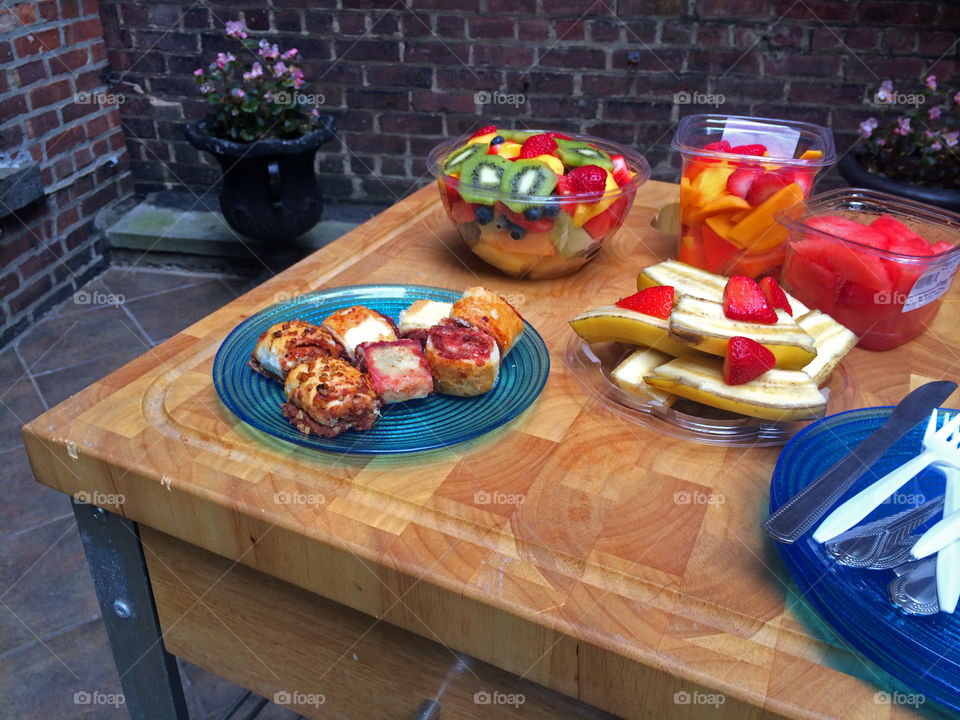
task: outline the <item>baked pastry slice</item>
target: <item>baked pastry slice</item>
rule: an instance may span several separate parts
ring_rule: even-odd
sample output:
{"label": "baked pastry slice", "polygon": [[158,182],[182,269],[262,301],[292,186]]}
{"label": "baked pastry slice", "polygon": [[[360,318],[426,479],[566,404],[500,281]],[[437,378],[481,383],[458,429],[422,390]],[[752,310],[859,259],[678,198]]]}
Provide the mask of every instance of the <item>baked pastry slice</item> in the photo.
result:
{"label": "baked pastry slice", "polygon": [[373,390],[385,404],[396,403],[425,397],[433,392],[434,386],[430,368],[424,356],[420,342],[414,339],[402,339],[396,341],[367,343],[361,346],[363,365],[368,373]]}
{"label": "baked pastry slice", "polygon": [[453,307],[452,303],[423,299],[416,301],[407,308],[400,312],[398,324],[399,334],[403,337],[413,337],[418,338],[422,333],[422,342],[425,342],[427,330],[449,318]]}
{"label": "baked pastry slice", "polygon": [[252,352],[248,365],[257,372],[282,383],[287,373],[296,366],[315,357],[325,357],[338,358],[344,355],[344,348],[332,335],[329,331],[321,327],[299,319],[295,319],[274,325],[261,334]]}
{"label": "baked pastry slice", "polygon": [[475,329],[489,334],[496,340],[501,356],[505,357],[520,338],[524,330],[524,321],[518,312],[505,300],[489,289],[477,286],[468,288],[463,294],[460,300],[454,303],[451,313],[451,317]]}
{"label": "baked pastry slice", "polygon": [[492,336],[471,328],[439,325],[430,328],[424,354],[434,379],[434,387],[438,392],[460,396],[472,396],[486,393],[494,387],[499,373],[500,355],[498,345]]}
{"label": "baked pastry slice", "polygon": [[324,357],[317,357],[292,369],[288,374],[284,386],[285,403],[281,407],[282,413],[296,428],[305,434],[311,433],[327,437],[333,437],[348,429],[367,430],[372,427],[378,415],[380,401],[372,388],[368,377],[344,360]]}
{"label": "baked pastry slice", "polygon": [[359,305],[338,310],[327,317],[322,321],[322,325],[331,332],[338,341],[345,347],[348,357],[355,362],[357,358],[356,351],[357,347],[365,342],[390,341],[398,339],[395,324],[391,319],[371,309]]}

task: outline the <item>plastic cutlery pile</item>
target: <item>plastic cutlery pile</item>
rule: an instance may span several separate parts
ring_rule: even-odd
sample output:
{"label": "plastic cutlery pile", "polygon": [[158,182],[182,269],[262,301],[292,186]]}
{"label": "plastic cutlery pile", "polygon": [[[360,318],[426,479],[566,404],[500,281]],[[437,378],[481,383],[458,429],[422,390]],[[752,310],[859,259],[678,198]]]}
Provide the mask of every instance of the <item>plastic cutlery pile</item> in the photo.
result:
{"label": "plastic cutlery pile", "polygon": [[[922,452],[843,503],[827,516],[812,535],[815,541],[826,544],[827,553],[842,563],[858,567],[895,569],[897,576],[888,587],[891,600],[906,612],[924,614],[941,611],[953,614],[960,598],[960,412],[937,428],[938,411],[934,409],[924,432]],[[914,542],[909,533],[935,514],[941,504],[939,497],[919,507],[857,528],[853,528],[916,475],[931,465],[945,476],[945,491],[942,500],[943,518]],[[915,562],[937,553],[936,561]]]}

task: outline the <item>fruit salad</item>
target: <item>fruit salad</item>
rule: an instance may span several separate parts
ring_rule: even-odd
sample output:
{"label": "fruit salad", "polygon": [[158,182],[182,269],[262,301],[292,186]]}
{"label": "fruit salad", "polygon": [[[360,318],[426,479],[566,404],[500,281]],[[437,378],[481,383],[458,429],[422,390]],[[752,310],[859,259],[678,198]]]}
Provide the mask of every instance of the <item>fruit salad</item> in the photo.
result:
{"label": "fruit salad", "polygon": [[[775,221],[775,216],[796,206],[809,195],[819,170],[834,160],[833,142],[828,130],[807,124],[718,116],[701,115],[683,118],[672,145],[682,153],[683,163],[681,182],[681,229],[678,253],[678,260],[724,275],[742,274],[752,278],[779,274],[785,255],[786,229]],[[721,137],[726,133],[752,141],[737,144]]]}
{"label": "fruit salad", "polygon": [[859,346],[877,351],[892,348],[918,336],[932,323],[960,261],[960,215],[869,190],[843,189],[815,196],[799,218],[782,218],[789,235],[783,278],[785,285],[802,300],[835,317],[860,337]]}
{"label": "fruit salad", "polygon": [[557,277],[574,272],[587,262],[623,223],[638,189],[649,177],[649,167],[641,155],[594,137],[547,131],[523,131],[499,129],[492,124],[463,139],[441,144],[431,154],[427,164],[437,179],[443,205],[462,238],[477,256],[511,276],[535,279]]}
{"label": "fruit salad", "polygon": [[856,336],[837,321],[786,293],[771,276],[758,282],[746,276],[721,277],[672,259],[644,269],[638,278],[638,292],[609,305],[595,307],[570,320],[572,328],[587,344],[619,342],[637,347],[611,373],[612,382],[641,401],[669,408],[679,398],[742,415],[773,421],[806,420],[824,416],[826,401],[819,388],[827,384],[835,367],[856,342]]}

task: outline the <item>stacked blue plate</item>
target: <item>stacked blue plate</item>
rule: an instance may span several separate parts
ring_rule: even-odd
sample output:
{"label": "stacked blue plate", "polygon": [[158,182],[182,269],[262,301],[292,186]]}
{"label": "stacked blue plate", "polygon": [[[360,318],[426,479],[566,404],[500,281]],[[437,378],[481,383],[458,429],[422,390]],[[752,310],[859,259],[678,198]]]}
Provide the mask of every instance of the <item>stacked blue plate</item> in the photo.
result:
{"label": "stacked blue plate", "polygon": [[453,302],[460,298],[460,292],[425,286],[371,285],[344,287],[303,295],[270,307],[250,317],[230,333],[217,352],[213,369],[214,386],[226,407],[240,419],[263,432],[286,441],[324,451],[355,454],[399,454],[445,447],[477,437],[509,422],[533,403],[545,385],[550,365],[547,348],[538,333],[528,324],[519,340],[502,363],[499,378],[493,390],[478,397],[459,397],[437,394],[418,400],[384,406],[381,417],[370,431],[347,431],[333,438],[301,434],[281,415],[280,407],[284,400],[281,386],[250,369],[246,364],[260,334],[276,323],[297,318],[318,324],[333,311],[355,305],[364,305],[396,320],[400,312],[418,299]]}
{"label": "stacked blue plate", "polygon": [[[794,544],[777,544],[778,551],[803,596],[850,645],[925,698],[960,712],[960,617],[940,612],[926,617],[902,614],[888,599],[887,586],[894,576],[892,572],[850,568],[837,564],[808,533]],[[804,429],[787,444],[780,455],[771,483],[771,513],[779,508],[886,421],[893,407],[860,409],[830,416]],[[865,519],[865,523],[905,510],[912,504],[941,495],[945,488],[942,474],[930,468],[907,483],[893,498],[895,502],[884,503]],[[842,502],[920,452],[925,422],[895,444],[843,498]],[[940,411],[951,417],[955,411]],[[892,688],[877,688],[888,694]]]}

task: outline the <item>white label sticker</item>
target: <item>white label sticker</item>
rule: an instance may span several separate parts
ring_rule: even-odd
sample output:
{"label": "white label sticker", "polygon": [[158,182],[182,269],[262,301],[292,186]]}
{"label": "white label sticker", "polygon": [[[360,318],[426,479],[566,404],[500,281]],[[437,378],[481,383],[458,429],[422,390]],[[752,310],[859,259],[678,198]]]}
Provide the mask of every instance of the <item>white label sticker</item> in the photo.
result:
{"label": "white label sticker", "polygon": [[770,157],[786,158],[794,158],[801,134],[799,130],[786,126],[737,120],[732,126],[729,122],[725,125],[721,139],[729,142],[732,147],[757,143],[762,144],[766,147]]}
{"label": "white label sticker", "polygon": [[918,278],[904,303],[902,311],[905,313],[928,304],[943,295],[949,288],[960,262],[960,256],[947,261],[931,266]]}

